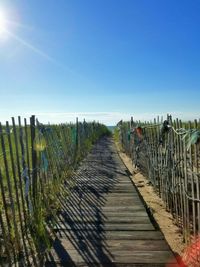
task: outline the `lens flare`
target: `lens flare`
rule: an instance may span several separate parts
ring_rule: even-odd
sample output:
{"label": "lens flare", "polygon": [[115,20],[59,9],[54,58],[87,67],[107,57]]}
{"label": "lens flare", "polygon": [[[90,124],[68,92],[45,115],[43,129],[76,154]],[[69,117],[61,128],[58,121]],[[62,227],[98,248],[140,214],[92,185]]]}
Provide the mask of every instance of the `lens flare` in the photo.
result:
{"label": "lens flare", "polygon": [[42,133],[40,132],[39,131],[36,135],[34,142],[34,149],[39,152],[41,152],[45,150],[47,145],[46,141]]}
{"label": "lens flare", "polygon": [[186,266],[191,267],[199,267],[200,265],[200,237],[199,235],[197,236],[192,238],[192,242],[191,243],[185,250],[183,256],[183,261],[185,262]]}

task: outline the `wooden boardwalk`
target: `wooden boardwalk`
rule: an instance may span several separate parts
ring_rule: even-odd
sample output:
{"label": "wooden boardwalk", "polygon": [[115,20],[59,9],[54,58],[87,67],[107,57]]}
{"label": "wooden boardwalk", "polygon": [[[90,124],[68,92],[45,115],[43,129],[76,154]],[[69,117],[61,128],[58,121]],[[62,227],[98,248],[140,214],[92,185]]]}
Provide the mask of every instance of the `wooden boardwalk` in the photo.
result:
{"label": "wooden boardwalk", "polygon": [[102,139],[96,146],[80,168],[75,177],[77,184],[73,189],[70,196],[67,201],[63,196],[62,203],[62,211],[58,218],[58,222],[55,226],[55,231],[57,235],[53,248],[46,258],[45,266],[75,266],[88,267],[102,266],[106,267],[129,266],[162,266],[173,267],[178,266],[172,253],[161,232],[155,228],[135,187],[128,176],[128,171],[119,157],[113,142],[111,139]]}

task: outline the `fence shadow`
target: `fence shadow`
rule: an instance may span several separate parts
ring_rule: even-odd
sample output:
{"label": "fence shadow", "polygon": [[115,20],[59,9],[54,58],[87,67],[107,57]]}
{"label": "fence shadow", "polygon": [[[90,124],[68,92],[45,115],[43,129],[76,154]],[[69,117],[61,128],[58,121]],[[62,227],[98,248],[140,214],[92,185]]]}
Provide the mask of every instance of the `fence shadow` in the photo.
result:
{"label": "fence shadow", "polygon": [[[113,259],[106,244],[105,225],[107,218],[103,211],[103,208],[106,202],[106,196],[117,182],[117,166],[115,166],[114,158],[114,152],[113,152],[107,148],[111,145],[111,139],[103,138],[95,146],[73,178],[76,184],[71,191],[71,196],[66,200],[61,193],[60,200],[62,209],[57,218],[57,222],[54,228],[57,236],[53,246],[53,250],[46,256],[46,261],[45,266],[56,266],[57,261],[58,262],[65,266],[77,266],[77,263],[83,263],[90,267],[99,266],[105,266],[114,267]],[[64,190],[69,190],[66,186]]]}

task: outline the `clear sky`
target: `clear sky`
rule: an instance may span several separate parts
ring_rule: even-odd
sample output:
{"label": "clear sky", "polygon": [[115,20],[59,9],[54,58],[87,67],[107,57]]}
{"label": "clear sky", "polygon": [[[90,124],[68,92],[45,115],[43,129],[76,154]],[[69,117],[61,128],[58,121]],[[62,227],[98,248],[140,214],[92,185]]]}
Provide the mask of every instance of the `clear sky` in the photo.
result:
{"label": "clear sky", "polygon": [[0,15],[3,14],[4,20],[4,30],[1,32],[1,15],[0,19],[0,120],[4,121],[12,116],[22,115],[27,117],[31,114],[36,114],[41,121],[60,122],[71,120],[77,116],[91,120],[95,119],[108,124],[114,124],[121,119],[127,119],[132,115],[137,119],[151,119],[155,116],[171,113],[184,119],[200,118],[200,0],[67,0],[0,0]]}

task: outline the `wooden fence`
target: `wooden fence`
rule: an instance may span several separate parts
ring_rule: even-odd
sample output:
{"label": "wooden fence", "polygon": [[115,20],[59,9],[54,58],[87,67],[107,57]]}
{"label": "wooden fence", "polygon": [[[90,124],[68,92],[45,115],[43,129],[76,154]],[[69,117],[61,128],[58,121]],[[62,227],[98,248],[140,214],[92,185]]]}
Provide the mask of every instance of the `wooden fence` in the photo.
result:
{"label": "wooden fence", "polygon": [[81,123],[77,120],[76,124],[43,125],[36,120],[33,115],[28,122],[25,118],[22,123],[20,116],[16,124],[14,117],[10,126],[8,122],[4,126],[0,124],[0,266],[23,266],[41,266],[41,260],[46,249],[51,246],[52,236],[51,228],[52,222],[56,217],[56,213],[59,212],[59,196],[67,198],[70,191],[75,185],[71,175],[96,140],[101,136],[107,133],[107,128],[99,123]]}
{"label": "wooden fence", "polygon": [[141,123],[140,121],[134,122],[132,118],[130,122],[119,122],[118,127],[122,146],[126,152],[131,156],[134,165],[140,169],[154,186],[160,197],[164,200],[166,207],[172,214],[176,223],[182,231],[184,241],[188,243],[192,242],[197,239],[200,232],[200,121],[188,122],[184,122],[178,119],[172,121],[172,116],[168,115],[166,121],[156,119],[152,122]]}

